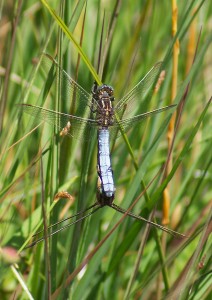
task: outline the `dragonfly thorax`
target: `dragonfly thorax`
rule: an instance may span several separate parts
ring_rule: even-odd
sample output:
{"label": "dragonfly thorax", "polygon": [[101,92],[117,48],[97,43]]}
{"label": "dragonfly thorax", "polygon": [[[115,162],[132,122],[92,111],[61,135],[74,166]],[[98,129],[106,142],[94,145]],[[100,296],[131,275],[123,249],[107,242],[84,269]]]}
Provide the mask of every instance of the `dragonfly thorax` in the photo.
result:
{"label": "dragonfly thorax", "polygon": [[99,125],[99,126],[104,127],[112,126],[114,122],[114,111],[112,103],[114,100],[113,88],[110,86],[103,84],[105,85],[97,86],[95,83],[93,90],[93,97],[96,101],[97,106],[96,111],[96,119]]}

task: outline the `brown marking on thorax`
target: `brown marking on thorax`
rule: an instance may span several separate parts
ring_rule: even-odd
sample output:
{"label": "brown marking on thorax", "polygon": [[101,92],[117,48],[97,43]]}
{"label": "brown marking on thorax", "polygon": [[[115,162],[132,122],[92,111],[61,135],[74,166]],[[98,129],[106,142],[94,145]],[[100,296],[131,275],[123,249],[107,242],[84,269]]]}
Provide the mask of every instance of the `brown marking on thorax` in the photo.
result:
{"label": "brown marking on thorax", "polygon": [[113,89],[110,87],[106,85],[104,85],[99,87],[98,87],[96,92],[95,94],[95,98],[98,104],[97,109],[97,119],[99,126],[106,127],[110,126],[113,124],[114,120],[114,112],[112,104],[113,99],[114,101],[113,93]]}

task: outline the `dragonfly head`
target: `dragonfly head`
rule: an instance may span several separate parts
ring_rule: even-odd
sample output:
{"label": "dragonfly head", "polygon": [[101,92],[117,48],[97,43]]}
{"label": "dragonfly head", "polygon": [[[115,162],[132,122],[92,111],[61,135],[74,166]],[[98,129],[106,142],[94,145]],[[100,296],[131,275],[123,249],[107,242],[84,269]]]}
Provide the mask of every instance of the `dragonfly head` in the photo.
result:
{"label": "dragonfly head", "polygon": [[108,85],[104,84],[102,85],[97,87],[96,92],[96,94],[99,99],[104,98],[108,98],[112,101],[114,101],[114,91],[112,87]]}

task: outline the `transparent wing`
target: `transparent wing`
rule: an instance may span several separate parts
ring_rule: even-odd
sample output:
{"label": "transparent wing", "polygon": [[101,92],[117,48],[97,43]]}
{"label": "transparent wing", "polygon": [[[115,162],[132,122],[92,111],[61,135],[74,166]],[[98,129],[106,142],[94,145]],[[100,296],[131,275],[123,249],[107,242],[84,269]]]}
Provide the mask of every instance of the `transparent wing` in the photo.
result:
{"label": "transparent wing", "polygon": [[119,132],[117,131],[121,128],[124,132],[126,132],[134,126],[139,123],[146,119],[151,117],[157,114],[168,111],[170,113],[172,113],[173,112],[176,105],[169,105],[171,106],[167,106],[160,108],[156,109],[152,111],[148,112],[129,118],[120,120],[116,119],[112,127],[110,127],[111,137],[113,137],[117,135],[117,137],[121,135],[121,134],[120,130]]}
{"label": "transparent wing", "polygon": [[[44,90],[48,93],[51,88],[52,84],[58,83],[60,79],[61,85],[61,96],[64,97],[65,101],[70,100],[71,106],[71,113],[67,114],[36,106],[25,104],[21,104],[23,111],[36,118],[37,119],[42,120],[57,127],[61,131],[62,135],[67,135],[78,139],[82,138],[88,141],[93,135],[92,129],[97,129],[98,127],[96,120],[88,117],[97,109],[98,104],[95,99],[94,99],[64,71],[52,57],[47,54],[42,54],[41,65],[47,79],[47,83]],[[160,71],[162,63],[157,63],[137,85],[119,101],[114,110],[117,117],[112,128],[110,128],[110,132],[117,132],[117,129],[121,128],[126,131],[132,126],[148,117],[169,109],[172,107],[166,107],[149,112],[136,115],[135,117],[129,117],[131,112],[134,114],[139,103],[144,104],[147,98],[148,93],[153,90],[155,84]]]}
{"label": "transparent wing", "polygon": [[35,106],[27,104],[21,104],[21,107],[24,112],[32,116],[38,120],[44,121],[52,125],[56,126],[59,130],[61,133],[65,129],[67,129],[65,133],[60,135],[66,135],[79,139],[81,138],[87,140],[93,138],[93,133],[92,129],[97,129],[97,123],[96,121],[92,119],[88,119],[75,116],[63,113],[57,112],[53,110],[47,109],[37,106]]}
{"label": "transparent wing", "polygon": [[159,76],[162,65],[162,61],[157,63],[153,67],[138,84],[121,99],[114,108],[115,111],[119,118],[122,119],[128,118],[133,114],[140,109],[139,113],[143,113],[148,110],[148,107],[149,99],[153,93],[157,80]]}
{"label": "transparent wing", "polygon": [[[41,67],[45,77],[49,83],[47,84],[52,85],[57,84],[61,81],[61,88],[60,92],[62,99],[62,101],[70,103],[70,114],[82,117],[85,115],[88,116],[91,110],[95,110],[98,105],[95,99],[92,98],[90,93],[85,90],[70,77],[59,65],[56,60],[53,59],[49,54],[43,53],[41,57]],[[47,91],[52,87],[47,85]]]}
{"label": "transparent wing", "polygon": [[21,105],[23,111],[37,119],[42,120],[48,123],[57,127],[61,131],[61,135],[67,135],[79,139],[89,140],[92,136],[91,129],[96,127],[97,125],[95,120],[88,118],[91,116],[91,112],[96,110],[98,104],[95,99],[69,76],[50,55],[43,53],[41,57],[41,69],[44,73],[45,79],[46,77],[46,82],[43,93],[44,93],[44,98],[50,92],[53,85],[58,84],[59,80],[61,83],[61,92],[62,102],[66,101],[70,101],[70,114],[61,113],[56,111],[37,106],[25,104]]}

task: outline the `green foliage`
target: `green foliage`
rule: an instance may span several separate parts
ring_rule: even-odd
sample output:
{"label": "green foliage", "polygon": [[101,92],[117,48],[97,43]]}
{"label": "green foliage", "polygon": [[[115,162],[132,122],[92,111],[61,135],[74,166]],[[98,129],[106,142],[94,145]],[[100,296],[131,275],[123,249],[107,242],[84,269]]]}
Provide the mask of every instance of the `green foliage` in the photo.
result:
{"label": "green foliage", "polygon": [[[1,246],[0,251],[0,298],[39,299],[77,299],[208,299],[211,292],[211,255],[210,246],[212,182],[212,160],[211,87],[211,19],[212,3],[204,0],[178,1],[178,30],[174,40],[171,35],[172,18],[171,1],[105,1],[27,1],[6,1],[1,9],[0,96],[0,203],[1,207],[0,220]],[[170,115],[162,113],[146,120],[127,134],[112,141],[112,163],[117,191],[114,203],[126,209],[136,200],[133,212],[147,219],[153,212],[158,224],[162,224],[162,194],[168,184],[171,200],[169,227],[187,236],[183,239],[177,239],[134,219],[122,215],[108,207],[104,207],[85,220],[55,235],[50,239],[31,248],[22,249],[31,242],[32,235],[47,224],[53,224],[88,207],[96,201],[97,174],[96,169],[96,135],[89,144],[81,140],[59,137],[58,130],[47,124],[38,120],[22,113],[18,104],[25,103],[36,105],[68,113],[73,110],[73,101],[69,98],[63,83],[52,76],[44,74],[40,64],[40,53],[46,52],[55,57],[61,66],[89,93],[95,80],[114,86],[117,101],[139,81],[157,61],[162,61],[166,72],[165,80],[150,101],[136,103],[136,109],[152,110],[170,104],[172,83],[173,46],[178,38],[180,46],[178,72],[177,94],[173,102],[177,105],[176,133],[172,153],[172,168],[165,178],[162,167],[168,158],[166,134]],[[54,196],[60,191],[68,191],[72,198],[53,202]],[[58,229],[63,225],[59,224],[54,229]]]}

